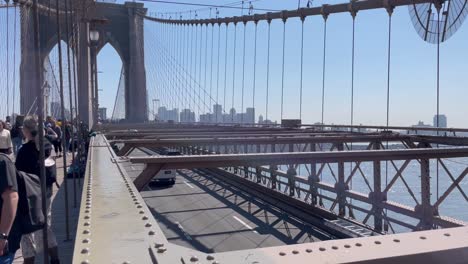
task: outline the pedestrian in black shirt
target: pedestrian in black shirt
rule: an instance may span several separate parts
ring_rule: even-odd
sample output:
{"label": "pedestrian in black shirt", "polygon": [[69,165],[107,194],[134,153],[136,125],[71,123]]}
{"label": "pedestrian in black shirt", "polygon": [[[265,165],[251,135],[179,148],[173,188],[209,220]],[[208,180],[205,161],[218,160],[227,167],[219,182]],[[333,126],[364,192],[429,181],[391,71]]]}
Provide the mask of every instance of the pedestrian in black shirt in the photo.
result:
{"label": "pedestrian in black shirt", "polygon": [[0,154],[0,191],[1,195],[0,204],[1,211],[0,212],[0,264],[9,264],[13,263],[14,258],[16,251],[20,248],[21,233],[18,222],[15,221],[19,197],[18,194],[18,187],[16,177],[16,170],[13,163],[8,156],[4,154]]}
{"label": "pedestrian in black shirt", "polygon": [[[18,170],[33,174],[40,175],[39,156],[39,148],[37,136],[38,136],[38,124],[36,118],[32,116],[29,116],[24,119],[23,126],[23,134],[25,137],[26,143],[19,149],[15,165]],[[24,235],[21,241],[21,245],[24,261],[25,264],[34,263],[35,259],[35,255],[39,252],[41,237],[41,230],[40,230],[33,233]],[[51,263],[55,264],[59,263],[58,254],[58,250],[56,238],[51,228],[51,207],[52,185],[46,187],[47,197],[47,218],[48,244],[49,254],[51,258]],[[47,137],[44,138],[45,146],[45,158],[47,158],[51,155],[52,147]]]}

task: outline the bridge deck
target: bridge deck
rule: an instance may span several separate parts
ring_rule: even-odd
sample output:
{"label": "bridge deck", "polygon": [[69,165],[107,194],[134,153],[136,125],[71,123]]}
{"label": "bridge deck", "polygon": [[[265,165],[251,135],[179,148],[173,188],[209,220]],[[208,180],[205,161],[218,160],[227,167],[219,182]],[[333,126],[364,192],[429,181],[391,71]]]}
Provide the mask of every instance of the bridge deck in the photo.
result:
{"label": "bridge deck", "polygon": [[[151,184],[144,189],[141,194],[169,241],[179,245],[205,252],[220,252],[317,241],[326,238],[322,233],[292,216],[288,216],[278,208],[220,180],[214,175],[200,171],[181,170],[177,173],[176,184],[172,186]],[[144,166],[128,163],[123,164],[131,178],[135,178],[142,170]],[[136,150],[132,155],[146,155]]]}

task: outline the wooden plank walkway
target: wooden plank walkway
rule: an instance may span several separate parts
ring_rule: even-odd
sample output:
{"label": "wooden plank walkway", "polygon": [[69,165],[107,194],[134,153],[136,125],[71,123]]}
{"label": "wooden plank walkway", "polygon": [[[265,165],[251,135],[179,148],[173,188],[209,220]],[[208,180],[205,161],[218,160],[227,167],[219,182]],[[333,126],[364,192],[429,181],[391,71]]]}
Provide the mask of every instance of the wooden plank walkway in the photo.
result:
{"label": "wooden plank walkway", "polygon": [[[67,179],[68,185],[69,223],[69,238],[67,241],[65,222],[65,194],[63,168],[63,158],[57,158],[57,178],[60,185],[58,190],[54,185],[54,192],[52,204],[52,227],[57,239],[59,250],[60,261],[65,264],[72,263],[74,244],[77,225],[79,215],[80,201],[81,201],[82,179],[76,181],[76,206],[75,208],[74,195],[74,179]],[[16,254],[14,264],[18,264],[23,263],[21,248]],[[43,263],[43,254],[41,254],[36,257],[36,263]],[[67,155],[67,163],[70,165],[71,155]]]}

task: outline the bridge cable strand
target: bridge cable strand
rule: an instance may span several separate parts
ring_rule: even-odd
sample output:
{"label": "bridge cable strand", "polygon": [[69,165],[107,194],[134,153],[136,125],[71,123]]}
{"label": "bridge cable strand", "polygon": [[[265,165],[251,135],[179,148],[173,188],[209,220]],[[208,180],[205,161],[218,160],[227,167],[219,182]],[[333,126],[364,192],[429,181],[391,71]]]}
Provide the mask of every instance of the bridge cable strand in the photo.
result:
{"label": "bridge cable strand", "polygon": [[[255,111],[255,104],[256,86],[256,73],[257,55],[257,36],[258,22],[255,22],[254,41],[254,52],[253,71],[253,82],[252,101],[252,107]],[[254,123],[256,123],[255,120],[255,116],[254,119]]]}
{"label": "bridge cable strand", "polygon": [[15,113],[15,103],[17,99],[16,96],[16,67],[17,69],[16,62],[16,54],[17,46],[16,48],[17,32],[17,15],[18,11],[17,9],[17,5],[15,2],[14,7],[14,30],[13,37],[14,35],[13,46],[13,91],[12,109],[12,113]]}
{"label": "bridge cable strand", "polygon": [[235,83],[236,57],[236,50],[237,32],[237,23],[235,23],[234,26],[234,36],[233,59],[233,74],[232,89],[231,108],[230,113],[231,111],[231,123],[234,123],[234,105],[235,87]]}
{"label": "bridge cable strand", "polygon": [[[208,25],[206,28],[205,46],[205,58],[204,69],[205,67],[204,74],[204,86],[207,87],[207,75],[208,55]],[[204,105],[206,100],[206,96],[204,93],[203,99]]]}
{"label": "bridge cable strand", "polygon": [[6,79],[6,90],[7,94],[6,96],[7,100],[6,105],[6,114],[7,116],[11,114],[9,106],[10,92],[10,88],[9,77],[10,73],[9,54],[9,26],[10,28],[9,21],[9,1],[6,1],[6,49],[6,53],[5,51],[6,57],[6,72],[7,70]]}
{"label": "bridge cable strand", "polygon": [[302,120],[302,113],[303,93],[303,64],[304,44],[304,28],[305,16],[301,17],[301,49],[300,68],[300,96],[299,101],[300,99],[299,106],[299,119]]}
{"label": "bridge cable strand", "polygon": [[[212,23],[211,28],[211,43],[210,56],[210,82],[209,97],[212,98],[213,82],[213,59],[214,49],[213,51],[214,43],[214,26]],[[207,112],[210,113],[211,111],[211,100]],[[209,121],[211,124],[212,120],[212,115],[209,115]],[[208,24],[206,30],[207,36],[208,34]]]}
{"label": "bridge cable strand", "polygon": [[[440,126],[439,120],[440,122],[440,7],[437,7],[437,39],[438,37],[437,46],[437,73],[436,86],[437,92],[436,113],[437,117],[436,118],[437,128],[441,127]],[[436,193],[437,201],[439,198],[439,159],[437,159],[436,162]],[[437,134],[439,137],[439,130],[437,130]],[[437,144],[437,148],[439,148],[439,144]]]}
{"label": "bridge cable strand", "polygon": [[322,73],[322,92],[321,111],[321,120],[322,126],[324,123],[324,116],[325,96],[325,84],[326,64],[326,50],[327,30],[327,19],[328,18],[324,17],[324,24],[323,43],[323,54]]}
{"label": "bridge cable strand", "polygon": [[286,19],[283,19],[283,38],[282,57],[282,71],[281,90],[281,120],[283,119],[284,101],[284,84],[285,66],[285,55],[286,37]]}
{"label": "bridge cable strand", "polygon": [[[223,102],[223,107],[225,114],[226,112],[226,99],[227,81],[227,73],[228,55],[228,24],[226,24],[225,29],[226,27],[225,42],[225,54],[224,77],[224,83]],[[223,124],[225,121],[225,115],[223,115]]]}
{"label": "bridge cable strand", "polygon": [[246,42],[246,23],[244,23],[243,32],[243,55],[242,70],[242,74],[241,101],[241,124],[245,123],[244,122],[244,114],[242,114],[244,111],[244,98],[245,80],[245,68]]}
{"label": "bridge cable strand", "polygon": [[[392,11],[387,14],[389,15],[388,22],[388,40],[387,61],[387,86],[386,107],[386,131],[388,131],[389,123],[390,101],[390,83],[391,61],[391,48],[392,26]],[[389,186],[388,185],[388,160],[386,160],[385,163],[385,187]],[[387,230],[388,221],[384,218],[384,226],[385,224],[384,230]],[[389,143],[390,142],[386,141],[386,149],[390,148],[389,147]],[[387,214],[387,208],[384,213]]]}
{"label": "bridge cable strand", "polygon": [[[352,42],[351,63],[351,98],[350,123],[351,127],[353,126],[354,122],[354,79],[355,59],[355,13],[353,13],[352,16]],[[350,182],[350,189],[352,189],[353,183],[353,177],[351,177]],[[350,171],[353,171],[353,164],[351,161],[350,166]],[[353,144],[351,141],[350,146],[350,150],[353,150]],[[353,200],[354,199],[350,199],[350,204],[352,204]],[[353,128],[351,128],[351,132],[353,132]],[[351,209],[350,207],[350,211],[351,213]]]}
{"label": "bridge cable strand", "polygon": [[216,123],[219,123],[218,111],[219,103],[219,80],[220,62],[220,54],[221,30],[221,26],[222,25],[218,24],[218,35],[217,54],[217,68],[216,93],[216,104],[217,106],[215,112],[216,110],[215,117]]}
{"label": "bridge cable strand", "polygon": [[266,72],[267,70],[266,77],[266,105],[265,120],[268,120],[268,116],[269,96],[269,85],[270,65],[270,59],[271,33],[271,20],[269,20],[268,23],[267,45],[267,67]]}

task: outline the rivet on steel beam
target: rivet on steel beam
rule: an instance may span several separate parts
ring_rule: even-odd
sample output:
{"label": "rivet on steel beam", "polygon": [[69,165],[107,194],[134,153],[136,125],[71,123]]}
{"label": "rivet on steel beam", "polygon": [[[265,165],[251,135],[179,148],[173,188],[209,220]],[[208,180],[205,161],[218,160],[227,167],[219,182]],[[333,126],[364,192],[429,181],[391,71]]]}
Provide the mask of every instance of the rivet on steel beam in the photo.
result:
{"label": "rivet on steel beam", "polygon": [[155,235],[155,231],[151,230],[150,230],[148,234],[148,235],[153,236],[151,235]]}
{"label": "rivet on steel beam", "polygon": [[85,218],[83,219],[89,219],[91,218],[87,215],[83,217]]}
{"label": "rivet on steel beam", "polygon": [[90,234],[90,230],[87,229],[83,231],[83,234]]}
{"label": "rivet on steel beam", "polygon": [[219,261],[216,261],[212,262],[212,264],[220,264],[220,262]]}
{"label": "rivet on steel beam", "polygon": [[90,226],[90,222],[86,222],[85,221],[84,226]]}
{"label": "rivet on steel beam", "polygon": [[137,208],[142,208],[142,206],[141,205],[137,205]]}
{"label": "rivet on steel beam", "polygon": [[332,246],[333,251],[334,250],[338,250],[338,247],[336,246]]}
{"label": "rivet on steel beam", "polygon": [[299,251],[295,250],[293,250],[292,253],[295,254],[299,254]]}
{"label": "rivet on steel beam", "polygon": [[380,241],[375,241],[374,243],[378,245],[382,244],[381,243]]}
{"label": "rivet on steel beam", "polygon": [[306,249],[307,254],[308,253],[312,253],[312,249]]}
{"label": "rivet on steel beam", "polygon": [[86,238],[87,239],[83,239],[82,242],[83,243],[90,243],[90,239]]}
{"label": "rivet on steel beam", "polygon": [[89,260],[85,260],[80,263],[82,264],[89,264],[90,263]]}
{"label": "rivet on steel beam", "polygon": [[159,248],[164,246],[164,244],[162,243],[155,243],[155,248]]}
{"label": "rivet on steel beam", "polygon": [[449,237],[451,235],[448,233],[446,233],[443,235]]}
{"label": "rivet on steel beam", "polygon": [[144,212],[145,211],[141,210],[140,209],[139,214],[144,214]]}
{"label": "rivet on steel beam", "polygon": [[129,261],[125,261],[121,264],[131,264],[131,262]]}
{"label": "rivet on steel beam", "polygon": [[151,227],[153,225],[151,223],[147,223],[146,222],[145,227]]}
{"label": "rivet on steel beam", "polygon": [[207,255],[207,260],[214,260],[214,256],[210,255]]}
{"label": "rivet on steel beam", "polygon": [[425,236],[421,236],[419,237],[421,240],[425,240],[427,238]]}
{"label": "rivet on steel beam", "polygon": [[92,208],[88,205],[84,208],[88,209]]}
{"label": "rivet on steel beam", "polygon": [[281,256],[285,256],[287,254],[284,252],[280,252],[279,255]]}
{"label": "rivet on steel beam", "polygon": [[143,216],[142,219],[143,220],[148,220],[148,217],[147,216]]}
{"label": "rivet on steel beam", "polygon": [[90,213],[90,210],[86,210],[83,212],[87,213]]}
{"label": "rivet on steel beam", "polygon": [[197,262],[199,260],[197,256],[192,256],[190,259],[191,262]]}
{"label": "rivet on steel beam", "polygon": [[398,239],[393,239],[393,242],[398,243],[401,241]]}
{"label": "rivet on steel beam", "polygon": [[84,254],[88,254],[89,252],[89,248],[85,248],[83,249],[82,249],[81,253]]}
{"label": "rivet on steel beam", "polygon": [[355,244],[357,247],[361,247],[363,245],[361,243],[357,243]]}
{"label": "rivet on steel beam", "polygon": [[168,250],[166,249],[168,248],[163,247],[159,248],[158,248],[157,252],[159,253],[163,253]]}
{"label": "rivet on steel beam", "polygon": [[322,251],[326,251],[326,249],[322,247],[320,247],[319,250]]}

